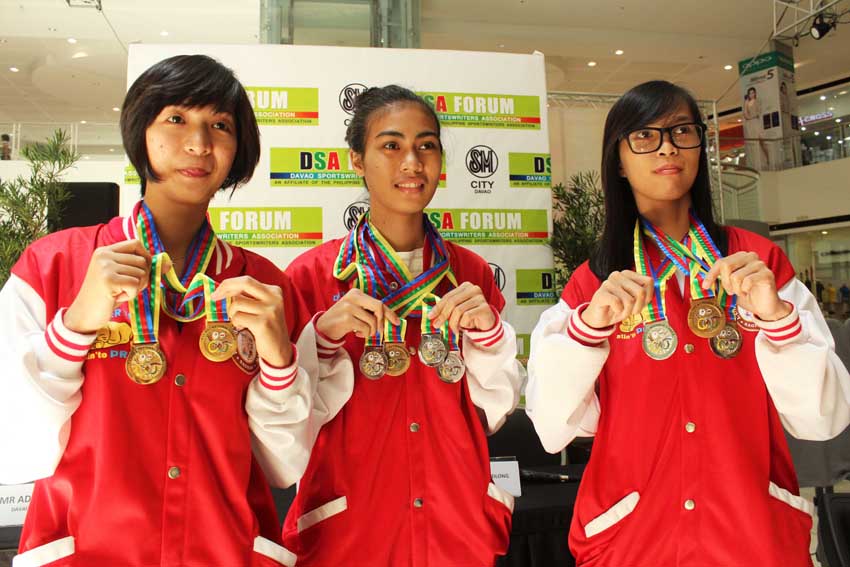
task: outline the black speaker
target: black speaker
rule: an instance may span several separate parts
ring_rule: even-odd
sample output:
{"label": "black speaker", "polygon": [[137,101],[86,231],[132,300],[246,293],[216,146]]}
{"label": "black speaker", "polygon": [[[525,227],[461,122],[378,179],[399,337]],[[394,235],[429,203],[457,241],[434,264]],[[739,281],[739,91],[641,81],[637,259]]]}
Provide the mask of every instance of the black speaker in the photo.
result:
{"label": "black speaker", "polygon": [[70,182],[65,184],[71,197],[64,203],[56,226],[51,226],[49,230],[54,231],[74,227],[89,226],[107,222],[112,218],[118,215],[119,203],[119,184],[108,182]]}

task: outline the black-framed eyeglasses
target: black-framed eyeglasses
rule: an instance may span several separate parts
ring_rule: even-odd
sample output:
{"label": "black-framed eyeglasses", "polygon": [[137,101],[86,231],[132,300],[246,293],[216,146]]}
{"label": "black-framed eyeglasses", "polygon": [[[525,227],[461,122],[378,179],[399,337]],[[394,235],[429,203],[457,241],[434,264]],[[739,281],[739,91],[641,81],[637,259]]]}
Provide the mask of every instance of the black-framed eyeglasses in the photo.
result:
{"label": "black-framed eyeglasses", "polygon": [[699,147],[703,144],[706,127],[701,123],[691,122],[678,124],[664,128],[652,127],[643,127],[630,131],[620,138],[626,140],[632,152],[638,154],[652,153],[661,148],[665,132],[674,146],[680,149],[691,149]]}

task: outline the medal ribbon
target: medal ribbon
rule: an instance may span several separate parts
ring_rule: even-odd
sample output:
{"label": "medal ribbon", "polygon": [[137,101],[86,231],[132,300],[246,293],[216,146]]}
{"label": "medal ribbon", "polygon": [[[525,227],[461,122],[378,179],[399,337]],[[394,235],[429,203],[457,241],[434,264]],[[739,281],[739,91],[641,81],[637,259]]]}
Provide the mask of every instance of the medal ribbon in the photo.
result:
{"label": "medal ribbon", "polygon": [[689,277],[691,298],[695,299],[712,298],[716,296],[713,289],[704,290],[701,286],[711,266],[693,249],[695,239],[690,237],[690,244],[686,245],[672,238],[659,229],[655,227],[646,218],[641,218],[644,232],[653,240],[664,255],[672,261],[681,272]]}
{"label": "medal ribbon", "polygon": [[161,286],[163,261],[167,260],[167,255],[163,254],[152,257],[151,272],[149,286],[128,302],[130,323],[132,331],[134,344],[157,343],[158,338],[160,311],[163,291]]}
{"label": "medal ribbon", "polygon": [[665,298],[667,282],[674,274],[677,266],[669,257],[663,261],[657,270],[653,268],[651,261],[643,245],[641,234],[641,221],[637,220],[635,225],[634,234],[634,250],[635,266],[639,274],[652,277],[654,286],[653,298],[643,309],[641,315],[646,325],[666,319],[665,310]]}
{"label": "medal ribbon", "polygon": [[448,332],[448,340],[449,350],[459,352],[458,335],[452,331],[449,327]]}
{"label": "medal ribbon", "polygon": [[[434,263],[431,267],[415,278],[386,239],[369,221],[368,211],[359,218],[357,223],[341,246],[334,267],[334,277],[344,281],[350,279],[355,272],[359,275],[355,285],[371,296],[381,298],[388,307],[398,313],[399,317],[404,318],[419,308],[423,298],[432,293],[444,278],[448,278],[451,283],[456,286],[457,282],[448,261],[448,254],[443,240],[428,219],[423,214],[423,220],[426,237],[426,244],[433,252]],[[387,273],[398,285],[398,289],[393,290],[384,274]]]}
{"label": "medal ribbon", "polygon": [[407,323],[406,319],[401,319],[401,325],[393,325],[388,319],[385,319],[384,324],[384,338],[385,342],[398,343],[404,343],[407,327]]}
{"label": "medal ribbon", "polygon": [[421,307],[421,317],[420,330],[422,335],[427,334],[441,334],[445,339],[448,329],[448,322],[446,321],[440,329],[436,327],[428,316],[430,312],[436,304],[439,299],[436,295],[431,294],[421,299],[420,303]]}
{"label": "medal ribbon", "polygon": [[[204,274],[215,250],[216,237],[207,218],[190,244],[187,253],[188,259],[181,278],[172,267],[163,277],[167,289],[162,307],[169,316],[180,322],[190,322],[198,319],[204,315],[203,286],[193,288],[191,284],[197,274]],[[165,253],[165,249],[156,229],[152,213],[144,201],[141,201],[134,212],[137,223],[137,234],[144,247],[154,256]],[[187,285],[193,290],[187,293]]]}

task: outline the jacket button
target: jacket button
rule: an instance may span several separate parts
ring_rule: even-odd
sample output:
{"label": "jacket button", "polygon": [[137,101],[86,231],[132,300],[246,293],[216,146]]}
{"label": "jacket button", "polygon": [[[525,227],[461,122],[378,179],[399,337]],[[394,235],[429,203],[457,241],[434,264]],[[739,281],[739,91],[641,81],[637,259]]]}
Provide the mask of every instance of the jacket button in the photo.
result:
{"label": "jacket button", "polygon": [[696,429],[696,424],[692,422],[688,422],[685,426],[685,430],[689,433],[693,433]]}
{"label": "jacket button", "polygon": [[410,431],[415,433],[420,431],[420,426],[418,423],[414,422],[410,424]]}
{"label": "jacket button", "polygon": [[175,377],[175,384],[178,386],[184,386],[186,382],[186,376],[183,374],[177,374]]}
{"label": "jacket button", "polygon": [[411,357],[412,357],[417,355],[417,351],[416,347],[412,346],[408,346],[408,351]]}
{"label": "jacket button", "polygon": [[393,281],[391,282],[390,282],[389,286],[391,290],[397,290],[398,288],[399,287],[397,282]]}
{"label": "jacket button", "polygon": [[171,479],[176,479],[180,476],[181,472],[179,468],[180,467],[173,466],[168,469],[168,477]]}
{"label": "jacket button", "polygon": [[684,345],[684,349],[685,353],[690,354],[692,354],[695,350],[695,348],[693,344],[689,343]]}
{"label": "jacket button", "polygon": [[418,498],[414,499],[413,504],[415,508],[422,508],[424,504],[424,500],[421,498]]}
{"label": "jacket button", "polygon": [[689,499],[684,502],[684,508],[689,511],[691,511],[695,509],[695,501],[691,499]]}

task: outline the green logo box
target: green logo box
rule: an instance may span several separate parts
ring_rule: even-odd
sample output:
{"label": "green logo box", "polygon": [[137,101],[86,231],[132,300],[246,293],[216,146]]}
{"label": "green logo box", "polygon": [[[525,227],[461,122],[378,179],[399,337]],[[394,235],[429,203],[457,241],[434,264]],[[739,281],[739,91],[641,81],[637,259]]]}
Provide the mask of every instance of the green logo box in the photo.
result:
{"label": "green logo box", "polygon": [[544,244],[549,240],[547,210],[543,209],[426,209],[426,214],[434,226],[439,230],[443,237],[460,244],[502,244],[525,245]]}
{"label": "green logo box", "polygon": [[549,153],[517,153],[511,152],[509,155],[509,186],[512,188],[538,188],[551,189],[551,158]]}
{"label": "green logo box", "polygon": [[258,248],[263,247],[307,247],[321,244],[323,240],[322,225],[322,207],[215,207],[209,209],[210,220],[218,238],[233,245]]}
{"label": "green logo box", "polygon": [[304,125],[313,126],[319,124],[319,88],[302,88],[251,86],[245,88],[253,109],[258,124],[262,126],[281,126]]}
{"label": "green logo box", "polygon": [[518,305],[551,305],[557,303],[558,299],[555,290],[555,280],[554,271],[550,269],[516,269],[516,296]]}
{"label": "green logo box", "polygon": [[454,127],[492,128],[536,130],[541,129],[540,97],[524,95],[467,93],[418,92],[422,97],[433,107],[443,125]]}

